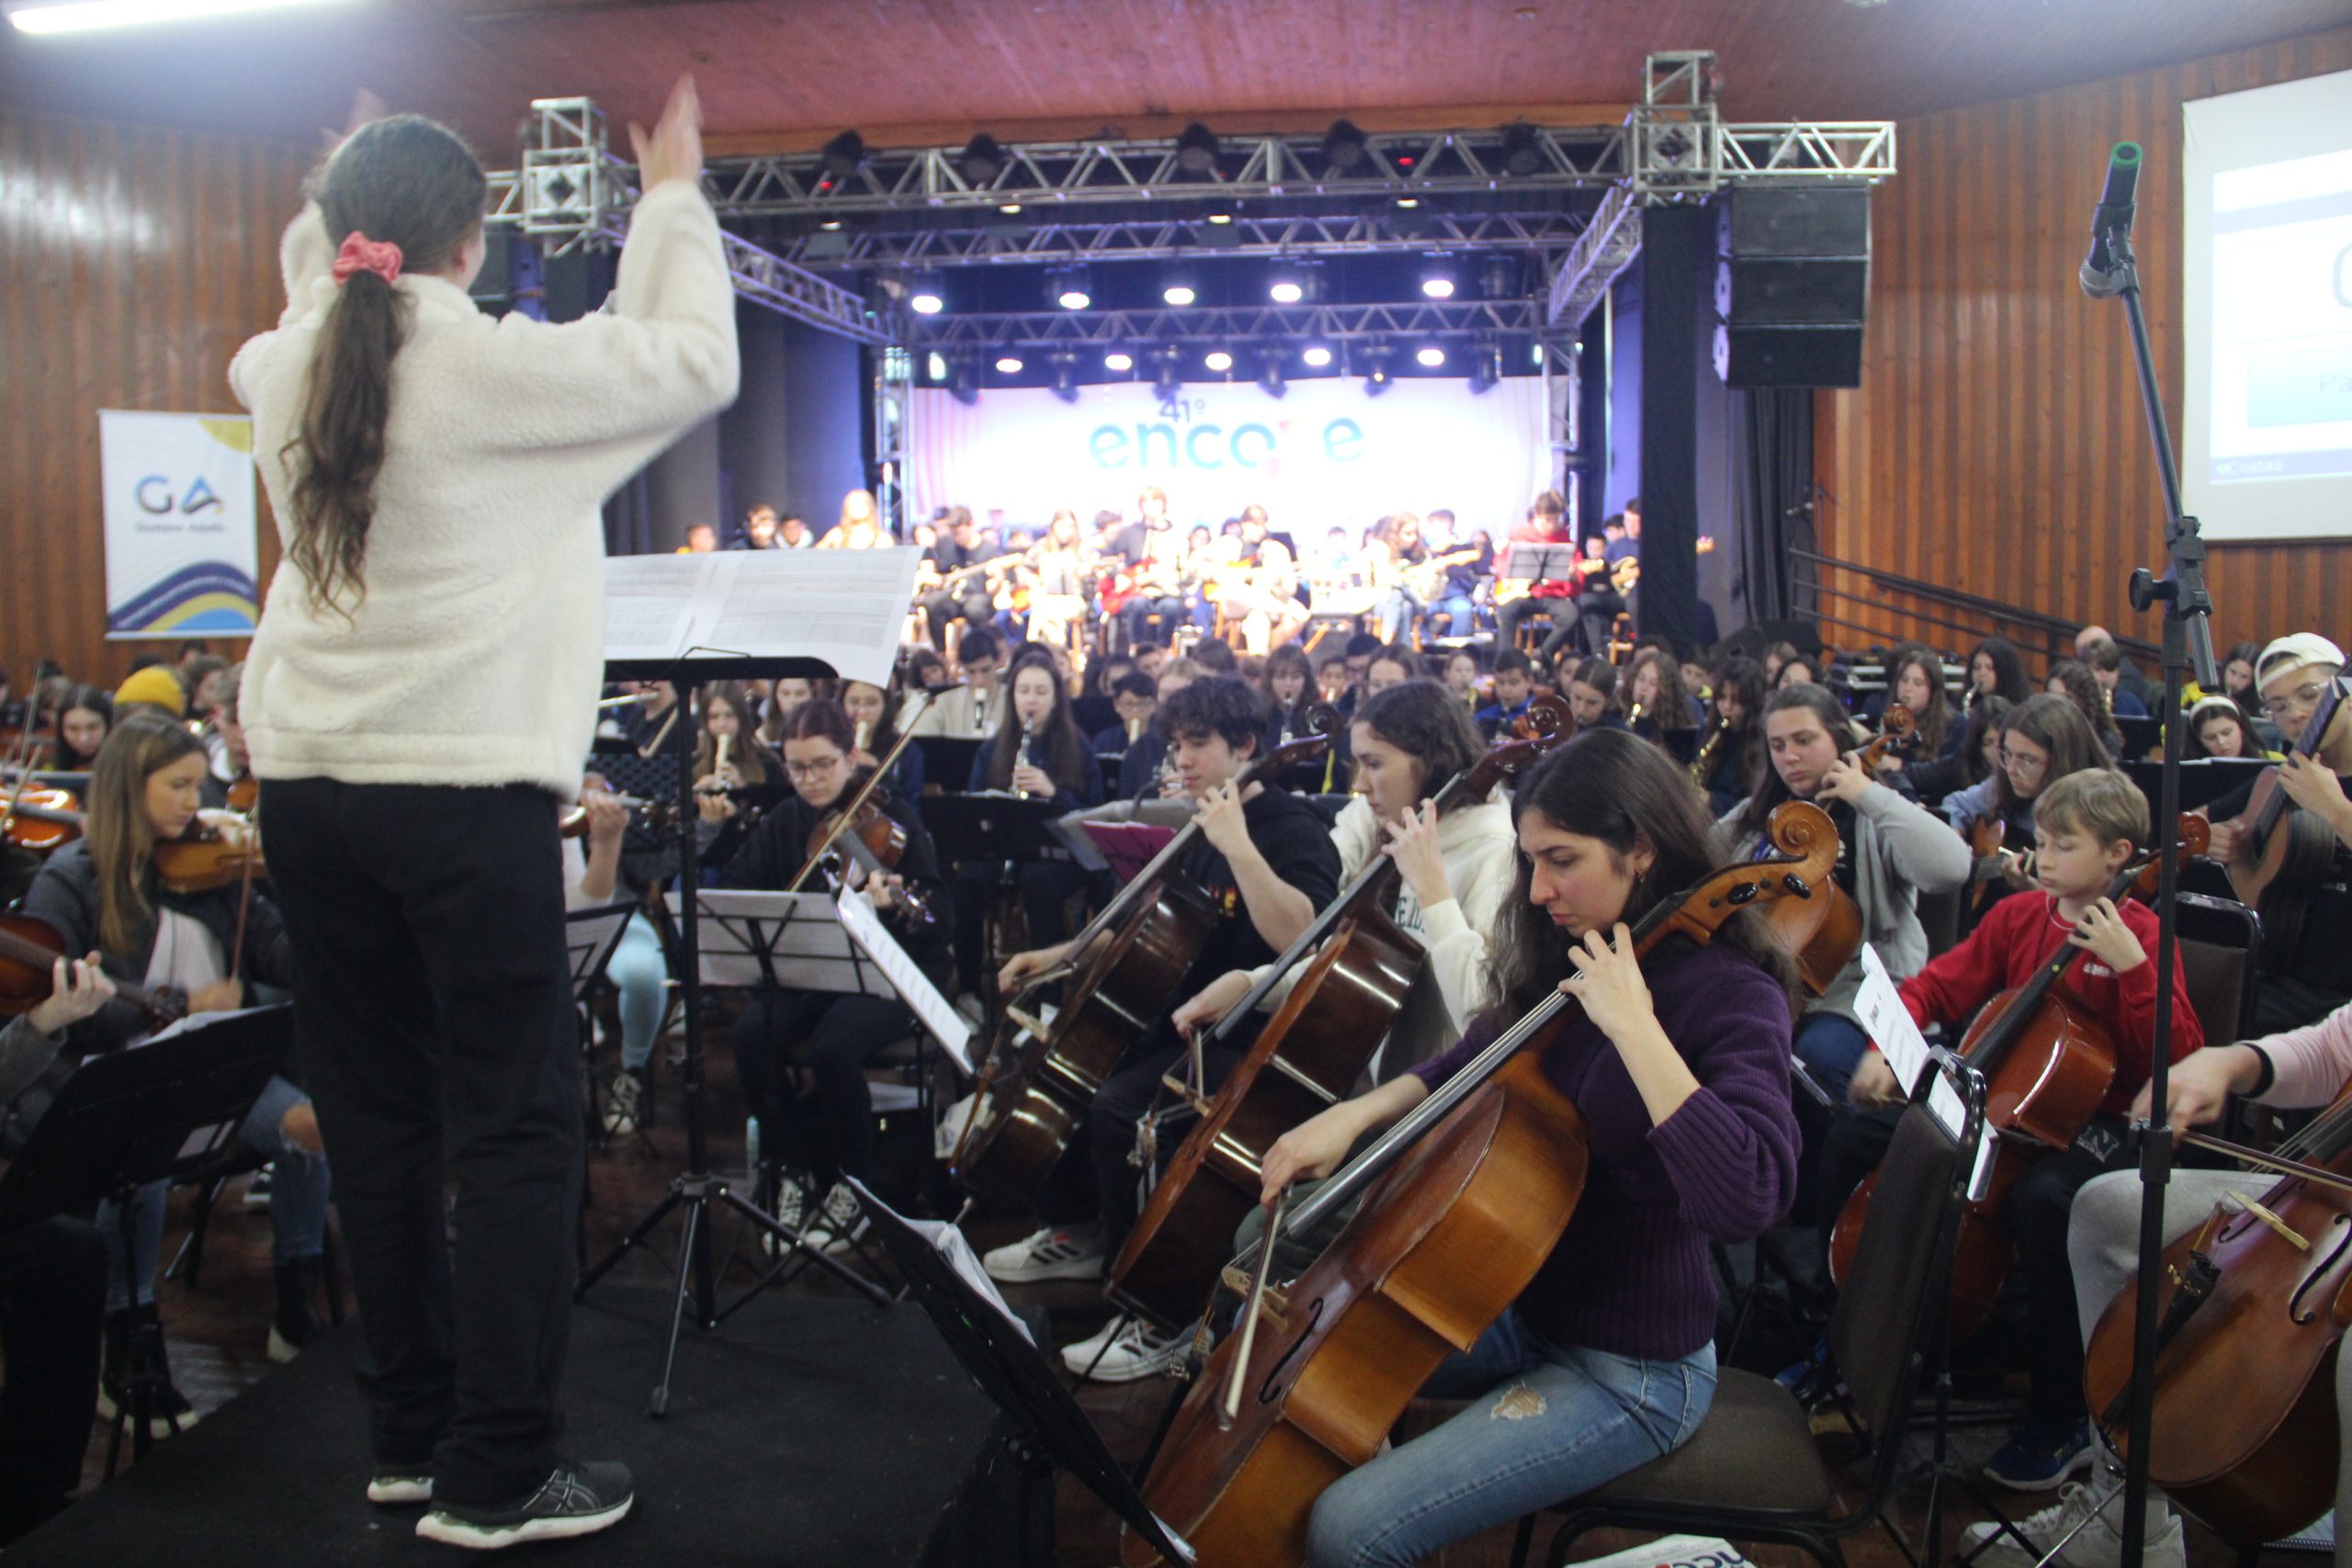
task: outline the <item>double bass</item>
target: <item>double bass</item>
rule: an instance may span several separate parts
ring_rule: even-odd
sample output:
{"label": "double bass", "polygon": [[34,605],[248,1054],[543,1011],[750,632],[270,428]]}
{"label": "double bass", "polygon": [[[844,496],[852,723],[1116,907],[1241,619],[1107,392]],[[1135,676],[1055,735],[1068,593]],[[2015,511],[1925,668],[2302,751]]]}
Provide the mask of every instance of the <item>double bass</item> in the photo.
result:
{"label": "double bass", "polygon": [[[1951,1333],[1963,1338],[1988,1318],[2007,1272],[2013,1249],[2007,1198],[2035,1158],[2034,1149],[2058,1152],[2070,1146],[2089,1122],[2113,1082],[2116,1062],[2112,1041],[2063,980],[2082,949],[2064,940],[2027,985],[1996,994],[1980,1010],[1963,1039],[1961,1054],[1986,1079],[1986,1131],[1997,1139],[1997,1153],[1984,1193],[1962,1211],[1951,1269]],[[2202,854],[2211,829],[2201,818],[2180,817],[2177,845],[2142,851],[2120,871],[2107,893],[2109,900],[2153,894],[2165,853]],[[1876,1185],[1875,1171],[1849,1197],[1830,1235],[1829,1270],[1841,1288],[1852,1263]]]}
{"label": "double bass", "polygon": [[[951,1174],[974,1199],[1012,1209],[1025,1207],[1074,1136],[1099,1090],[1136,1039],[1169,1010],[1171,995],[1193,964],[1218,918],[1204,896],[1170,874],[1201,832],[1197,821],[1187,824],[1071,942],[1068,952],[1083,955],[1106,931],[1113,933],[1085,963],[1050,1026],[1024,1016],[1014,998],[1006,1012],[1023,1033],[993,1053],[975,1096],[975,1110],[950,1160]],[[1339,726],[1337,712],[1318,705],[1306,716],[1310,733],[1267,751],[1238,775],[1238,794],[1322,752]],[[1073,971],[1051,970],[1032,979],[1030,990]]]}
{"label": "double bass", "polygon": [[[1422,945],[1385,913],[1398,878],[1395,861],[1376,851],[1354,880],[1301,934],[1211,1032],[1215,1043],[1228,1040],[1286,973],[1311,951],[1315,957],[1213,1100],[1194,1100],[1200,1118],[1155,1188],[1109,1274],[1109,1296],[1120,1306],[1171,1328],[1193,1320],[1215,1285],[1237,1227],[1257,1201],[1261,1160],[1279,1136],[1345,1095],[1384,1038],[1427,959]],[[1516,774],[1575,730],[1564,700],[1546,696],[1530,705],[1534,738],[1499,745],[1446,784],[1432,801],[1440,814],[1485,801],[1502,780]]]}
{"label": "double bass", "polygon": [[[1317,1496],[1339,1478],[1374,1458],[1409,1401],[1447,1356],[1468,1348],[1525,1290],[1566,1228],[1582,1191],[1587,1157],[1580,1113],[1542,1072],[1541,1054],[1583,1010],[1569,996],[1554,991],[1301,1205],[1289,1227],[1306,1232],[1362,1192],[1365,1200],[1337,1241],[1279,1300],[1264,1287],[1262,1264],[1273,1256],[1271,1226],[1250,1310],[1185,1398],[1142,1490],[1148,1506],[1217,1568],[1291,1568],[1304,1560],[1308,1518]],[[1702,944],[1739,911],[1815,891],[1836,863],[1838,839],[1826,813],[1806,802],[1787,802],[1774,812],[1768,831],[1788,856],[1724,867],[1645,913],[1632,934],[1640,955],[1677,934]],[[1145,1540],[1125,1533],[1121,1562],[1137,1568],[1161,1561]]]}

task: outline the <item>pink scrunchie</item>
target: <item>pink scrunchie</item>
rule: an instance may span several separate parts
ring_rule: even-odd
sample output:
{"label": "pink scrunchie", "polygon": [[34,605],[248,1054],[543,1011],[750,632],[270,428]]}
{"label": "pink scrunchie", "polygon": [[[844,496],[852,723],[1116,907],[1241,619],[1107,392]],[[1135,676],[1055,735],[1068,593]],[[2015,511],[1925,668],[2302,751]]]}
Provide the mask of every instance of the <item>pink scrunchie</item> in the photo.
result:
{"label": "pink scrunchie", "polygon": [[332,268],[334,279],[338,286],[345,285],[353,275],[363,272],[374,273],[389,284],[396,282],[401,272],[402,252],[397,244],[390,242],[371,242],[360,231],[353,231],[343,242]]}

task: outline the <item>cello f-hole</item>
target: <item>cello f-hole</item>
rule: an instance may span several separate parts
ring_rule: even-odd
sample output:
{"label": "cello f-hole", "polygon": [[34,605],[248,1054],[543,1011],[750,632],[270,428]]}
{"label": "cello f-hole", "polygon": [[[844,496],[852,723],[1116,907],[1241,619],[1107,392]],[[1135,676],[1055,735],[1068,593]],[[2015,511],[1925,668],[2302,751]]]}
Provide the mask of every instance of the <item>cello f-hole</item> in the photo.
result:
{"label": "cello f-hole", "polygon": [[1270,1370],[1258,1393],[1259,1404],[1271,1404],[1279,1398],[1285,1368],[1306,1348],[1326,1309],[1326,1298],[1318,1296],[1310,1305],[1306,1323]]}
{"label": "cello f-hole", "polygon": [[2338,1213],[2332,1222],[2337,1234],[2335,1245],[2324,1258],[2316,1262],[2304,1277],[2288,1304],[2289,1320],[2298,1325],[2306,1325],[2314,1321],[2317,1314],[2302,1305],[2303,1298],[2321,1279],[2332,1272],[2352,1245],[2352,1216]]}

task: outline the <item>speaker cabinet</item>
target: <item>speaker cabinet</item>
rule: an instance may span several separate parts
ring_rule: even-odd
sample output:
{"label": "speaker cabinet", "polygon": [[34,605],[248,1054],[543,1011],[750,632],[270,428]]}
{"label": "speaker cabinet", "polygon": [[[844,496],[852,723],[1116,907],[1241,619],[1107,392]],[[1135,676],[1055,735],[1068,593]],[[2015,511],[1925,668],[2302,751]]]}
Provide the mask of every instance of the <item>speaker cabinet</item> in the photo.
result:
{"label": "speaker cabinet", "polygon": [[1719,255],[1715,290],[1714,368],[1727,385],[1747,388],[1859,385],[1869,270],[1869,187],[1856,186],[1737,189],[1723,197],[1717,214]]}

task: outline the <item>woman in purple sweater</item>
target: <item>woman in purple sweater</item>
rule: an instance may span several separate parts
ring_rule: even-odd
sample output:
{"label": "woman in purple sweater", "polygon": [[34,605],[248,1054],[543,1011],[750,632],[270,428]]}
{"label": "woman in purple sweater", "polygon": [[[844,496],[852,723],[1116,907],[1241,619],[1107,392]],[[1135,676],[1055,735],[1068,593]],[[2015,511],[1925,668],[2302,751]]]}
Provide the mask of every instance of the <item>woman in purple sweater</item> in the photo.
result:
{"label": "woman in purple sweater", "polygon": [[1442,1427],[1376,1459],[1328,1489],[1312,1513],[1307,1562],[1315,1568],[1410,1565],[1442,1546],[1597,1486],[1678,1447],[1695,1431],[1713,1395],[1716,1298],[1707,1245],[1754,1237],[1783,1213],[1793,1193],[1799,1136],[1789,1101],[1792,975],[1753,916],[1736,917],[1706,948],[1674,938],[1636,961],[1629,924],[1712,871],[1704,811],[1682,773],[1662,752],[1623,732],[1594,731],[1547,756],[1521,783],[1513,803],[1521,868],[1498,943],[1499,1002],[1452,1050],[1364,1096],[1336,1105],[1280,1139],[1263,1165],[1268,1197],[1296,1178],[1329,1175],[1358,1139],[1395,1122],[1557,986],[1583,1006],[1544,1055],[1544,1073],[1583,1112],[1590,1163],[1583,1197],[1555,1250],[1514,1305],[1467,1352],[1452,1358],[1423,1388],[1424,1395],[1476,1402]]}

